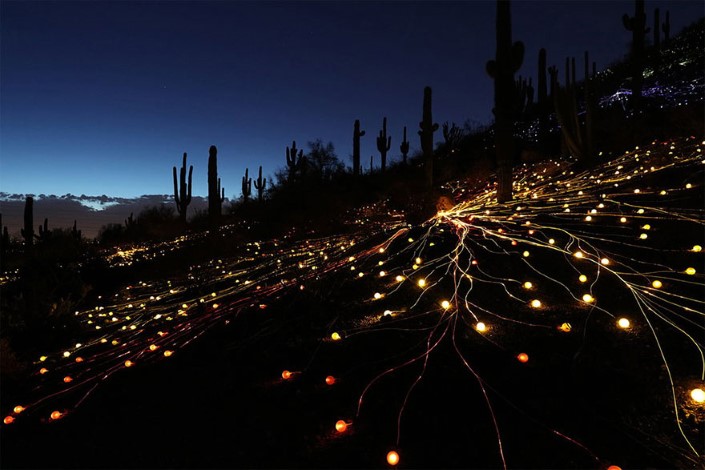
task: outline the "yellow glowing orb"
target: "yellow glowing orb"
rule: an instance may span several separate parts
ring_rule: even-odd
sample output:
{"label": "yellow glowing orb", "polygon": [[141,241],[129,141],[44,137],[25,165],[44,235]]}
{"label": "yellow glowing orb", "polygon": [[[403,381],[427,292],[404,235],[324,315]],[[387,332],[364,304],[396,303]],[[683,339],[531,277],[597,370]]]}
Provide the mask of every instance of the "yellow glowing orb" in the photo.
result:
{"label": "yellow glowing orb", "polygon": [[694,401],[700,404],[705,403],[705,391],[699,388],[696,388],[691,391],[690,395],[693,400]]}
{"label": "yellow glowing orb", "polygon": [[452,306],[451,305],[449,301],[445,300],[444,299],[441,303],[442,308],[447,310],[448,309]]}
{"label": "yellow glowing orb", "polygon": [[415,260],[415,263],[420,265],[421,263],[422,265],[422,259],[419,257],[418,256]]}
{"label": "yellow glowing orb", "polygon": [[648,238],[648,235],[645,233],[641,233],[639,237],[639,238],[643,240]]}
{"label": "yellow glowing orb", "polygon": [[341,335],[337,332],[333,332],[331,335],[331,339],[334,341],[338,341],[342,339]]}
{"label": "yellow glowing orb", "polygon": [[69,351],[65,351],[63,354],[64,357],[69,357],[71,353]]}
{"label": "yellow glowing orb", "polygon": [[6,416],[3,421],[6,425],[12,424],[14,422],[15,418],[11,416]]}
{"label": "yellow glowing orb", "polygon": [[588,216],[585,217],[585,221],[592,221],[592,217],[588,215]]}
{"label": "yellow glowing orb", "polygon": [[661,288],[663,285],[661,281],[659,280],[655,280],[652,282],[652,286],[657,289]]}
{"label": "yellow glowing orb", "polygon": [[690,275],[694,275],[696,272],[695,268],[691,267],[688,267],[685,271],[686,274]]}
{"label": "yellow glowing orb", "polygon": [[149,350],[152,351],[154,351],[159,347],[153,344],[149,346]]}
{"label": "yellow glowing orb", "polygon": [[692,249],[693,252],[701,252],[702,250],[702,246],[698,245],[694,245]]}
{"label": "yellow glowing orb", "polygon": [[645,230],[650,230],[651,228],[650,224],[645,224],[642,228]]}
{"label": "yellow glowing orb", "polygon": [[621,217],[620,220],[621,223],[625,223],[627,222],[627,218],[625,217]]}
{"label": "yellow glowing orb", "polygon": [[602,262],[600,263],[604,265],[608,265],[610,264],[610,260],[607,258],[602,258],[600,262]]}
{"label": "yellow glowing orb", "polygon": [[41,356],[39,360],[42,362],[46,361],[47,357],[48,356]]}
{"label": "yellow glowing orb", "polygon": [[19,414],[25,410],[24,406],[18,405],[13,408],[14,413]]}
{"label": "yellow glowing orb", "polygon": [[417,283],[419,287],[425,287],[426,285],[426,280],[424,279],[419,279]]}
{"label": "yellow glowing orb", "polygon": [[133,366],[135,364],[130,360],[128,360],[124,362],[124,366],[128,368]]}
{"label": "yellow glowing orb", "polygon": [[381,299],[382,298],[382,294],[377,292],[377,293],[374,294],[374,299],[377,300]]}
{"label": "yellow glowing orb", "polygon": [[399,462],[399,454],[395,451],[389,451],[387,455],[387,463],[392,466],[396,466]]}
{"label": "yellow glowing orb", "polygon": [[691,183],[687,183],[685,187],[688,189],[692,188],[692,184]]}
{"label": "yellow glowing orb", "polygon": [[325,383],[330,386],[336,383],[336,379],[334,376],[330,375],[325,378]]}
{"label": "yellow glowing orb", "polygon": [[397,275],[395,279],[398,282],[402,282],[404,279],[404,277],[400,275]]}
{"label": "yellow glowing orb", "polygon": [[619,327],[623,329],[627,329],[630,328],[631,324],[629,320],[626,318],[620,318],[617,323]]}
{"label": "yellow glowing orb", "polygon": [[337,432],[342,433],[346,431],[348,426],[348,424],[343,420],[338,420],[335,424],[335,428]]}
{"label": "yellow glowing orb", "polygon": [[530,254],[529,251],[524,251],[523,254],[524,257],[529,257]]}
{"label": "yellow glowing orb", "polygon": [[165,350],[163,354],[165,357],[169,357],[174,353],[170,350]]}
{"label": "yellow glowing orb", "polygon": [[584,302],[589,303],[593,302],[595,300],[593,296],[589,294],[584,294],[582,298]]}
{"label": "yellow glowing orb", "polygon": [[573,329],[572,328],[571,324],[566,322],[560,325],[559,329],[564,332],[569,332]]}
{"label": "yellow glowing orb", "polygon": [[385,249],[384,248],[380,248],[379,251],[379,253],[384,253],[385,251]]}
{"label": "yellow glowing orb", "polygon": [[576,251],[574,254],[574,257],[578,258],[580,258],[578,259],[583,258],[584,254],[580,251]]}
{"label": "yellow glowing orb", "polygon": [[640,209],[636,212],[639,214],[644,214],[644,209]]}
{"label": "yellow glowing orb", "polygon": [[542,304],[541,304],[540,300],[536,299],[535,299],[531,301],[530,305],[534,308],[540,308]]}
{"label": "yellow glowing orb", "polygon": [[382,270],[382,271],[379,272],[379,276],[382,277],[386,276],[386,272]]}
{"label": "yellow glowing orb", "polygon": [[487,327],[485,323],[481,322],[478,322],[475,327],[478,332],[483,332],[487,331]]}
{"label": "yellow glowing orb", "polygon": [[582,274],[578,278],[580,282],[584,283],[588,281],[588,279],[586,275]]}
{"label": "yellow glowing orb", "polygon": [[533,284],[530,282],[528,281],[524,283],[523,286],[526,289],[531,289],[533,288]]}
{"label": "yellow glowing orb", "polygon": [[383,312],[383,316],[387,317],[388,316],[392,316],[393,312],[390,310],[386,310]]}

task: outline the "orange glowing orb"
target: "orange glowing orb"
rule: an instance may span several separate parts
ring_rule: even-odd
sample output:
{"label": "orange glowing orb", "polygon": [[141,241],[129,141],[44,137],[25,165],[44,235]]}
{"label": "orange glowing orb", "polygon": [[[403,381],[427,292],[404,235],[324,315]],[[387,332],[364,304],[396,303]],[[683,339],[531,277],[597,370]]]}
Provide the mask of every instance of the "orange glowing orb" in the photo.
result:
{"label": "orange glowing orb", "polygon": [[348,426],[348,424],[343,420],[338,420],[335,424],[335,428],[337,432],[342,433],[346,431]]}
{"label": "orange glowing orb", "polygon": [[48,369],[44,368],[41,368],[39,372],[40,374],[44,374],[48,372]]}
{"label": "orange glowing orb", "polygon": [[127,361],[126,360],[124,364],[125,366],[126,367],[130,367],[134,365],[134,363],[132,361],[128,360]]}
{"label": "orange glowing orb", "polygon": [[620,466],[615,465],[611,465],[606,469],[609,470],[622,470]]}
{"label": "orange glowing orb", "polygon": [[690,395],[693,400],[694,401],[700,404],[705,403],[705,391],[699,388],[696,388],[691,391]]}
{"label": "orange glowing orb", "polygon": [[336,378],[333,376],[330,375],[325,378],[325,383],[328,385],[332,385],[336,383]]}
{"label": "orange glowing orb", "polygon": [[483,332],[487,331],[487,327],[485,323],[482,322],[478,322],[476,325],[476,330],[479,332]]}
{"label": "orange glowing orb", "polygon": [[563,323],[559,328],[561,331],[566,332],[570,332],[572,329],[572,327],[570,323]]}
{"label": "orange glowing orb", "polygon": [[11,416],[6,416],[3,421],[4,423],[4,424],[8,425],[14,422],[15,418]]}
{"label": "orange glowing orb", "polygon": [[540,308],[542,304],[541,303],[539,300],[535,299],[531,301],[530,305],[534,308]]}
{"label": "orange glowing orb", "polygon": [[73,379],[69,376],[65,376],[63,379],[63,380],[65,383],[69,383],[72,382]]}
{"label": "orange glowing orb", "polygon": [[76,363],[80,363],[84,361],[85,360],[81,357],[76,357],[75,361]]}
{"label": "orange glowing orb", "polygon": [[293,375],[292,372],[288,371],[289,370],[284,370],[281,375],[284,380],[289,380],[292,376]]}
{"label": "orange glowing orb", "polygon": [[153,344],[149,346],[149,350],[152,351],[154,351],[159,347]]}
{"label": "orange glowing orb", "polygon": [[529,358],[528,354],[524,353],[521,353],[517,355],[517,360],[518,360],[523,363],[524,363],[528,362]]}
{"label": "orange glowing orb", "polygon": [[399,454],[395,451],[389,451],[387,455],[387,463],[392,466],[396,466],[399,462]]}
{"label": "orange glowing orb", "polygon": [[50,417],[52,420],[56,420],[62,417],[62,413],[59,411],[53,411],[50,416]]}
{"label": "orange glowing orb", "polygon": [[14,413],[18,414],[24,411],[26,409],[23,406],[19,405],[18,405],[13,408]]}
{"label": "orange glowing orb", "polygon": [[524,288],[528,290],[528,289],[532,289],[533,285],[531,282],[528,281],[523,284],[523,286]]}
{"label": "orange glowing orb", "polygon": [[630,328],[631,324],[629,320],[626,318],[620,318],[617,323],[619,327],[623,329],[627,329]]}
{"label": "orange glowing orb", "polygon": [[163,354],[166,357],[172,356],[173,352],[169,350],[165,350]]}

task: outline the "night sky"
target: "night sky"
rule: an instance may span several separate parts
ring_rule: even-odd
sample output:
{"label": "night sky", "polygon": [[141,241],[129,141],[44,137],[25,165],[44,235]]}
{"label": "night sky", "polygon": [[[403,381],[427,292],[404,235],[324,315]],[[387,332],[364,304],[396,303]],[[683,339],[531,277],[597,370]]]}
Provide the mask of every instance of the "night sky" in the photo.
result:
{"label": "night sky", "polygon": [[[23,2],[0,1],[0,191],[9,193],[110,195],[123,197],[172,193],[171,166],[179,165],[184,151],[194,166],[194,195],[206,195],[208,147],[215,144],[219,150],[219,172],[228,197],[239,196],[241,175],[248,166],[251,174],[262,164],[266,176],[285,165],[285,148],[294,138],[300,148],[317,138],[333,142],[339,158],[350,165],[353,121],[359,118],[367,134],[362,140],[363,163],[376,154],[375,139],[385,115],[392,138],[392,158],[398,158],[402,127],[408,126],[412,152],[419,148],[417,132],[424,85],[432,86],[434,121],[485,124],[491,120],[492,82],[485,72],[485,62],[495,55],[495,2],[171,2]],[[633,1],[551,2],[514,1],[512,5],[513,39],[524,41],[527,53],[519,74],[535,77],[538,48],[547,47],[549,64],[562,64],[566,55],[579,56],[588,48],[599,69],[625,55],[632,34],[622,27],[621,15],[634,12]],[[703,1],[646,1],[647,23],[652,25],[654,7],[670,11],[672,35],[703,15]]]}

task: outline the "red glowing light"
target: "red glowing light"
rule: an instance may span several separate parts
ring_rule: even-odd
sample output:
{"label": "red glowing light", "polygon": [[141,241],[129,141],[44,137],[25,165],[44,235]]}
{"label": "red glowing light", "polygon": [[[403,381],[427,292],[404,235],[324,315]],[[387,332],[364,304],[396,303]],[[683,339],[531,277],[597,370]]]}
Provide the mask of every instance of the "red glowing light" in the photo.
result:
{"label": "red glowing light", "polygon": [[289,370],[284,370],[281,375],[284,380],[289,380],[292,376],[293,375],[292,372],[288,371]]}
{"label": "red glowing light", "polygon": [[521,353],[517,355],[517,360],[518,360],[523,363],[524,363],[528,362],[529,358],[528,354],[524,353]]}
{"label": "red glowing light", "polygon": [[3,421],[4,423],[4,424],[8,425],[14,422],[15,418],[11,416],[6,416]]}
{"label": "red glowing light", "polygon": [[325,378],[325,383],[328,385],[332,385],[336,383],[336,378],[333,376],[330,375]]}
{"label": "red glowing light", "polygon": [[69,383],[73,381],[73,379],[69,376],[65,376],[63,379],[63,380],[65,383]]}
{"label": "red glowing light", "polygon": [[335,428],[338,433],[343,433],[347,430],[348,424],[343,420],[338,420],[335,424]]}
{"label": "red glowing light", "polygon": [[59,411],[53,411],[50,416],[51,419],[54,420],[60,419],[62,417],[62,413]]}

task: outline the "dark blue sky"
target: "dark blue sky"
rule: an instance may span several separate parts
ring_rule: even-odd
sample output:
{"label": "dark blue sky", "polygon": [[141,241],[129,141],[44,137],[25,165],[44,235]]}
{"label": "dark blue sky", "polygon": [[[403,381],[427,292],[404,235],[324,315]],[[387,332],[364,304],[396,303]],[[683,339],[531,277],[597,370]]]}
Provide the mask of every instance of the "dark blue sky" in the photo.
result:
{"label": "dark blue sky", "polygon": [[[0,5],[0,191],[12,193],[80,194],[130,197],[145,194],[172,193],[171,166],[179,164],[184,151],[194,166],[194,194],[206,195],[208,146],[218,145],[220,174],[228,197],[238,196],[245,166],[253,173],[260,164],[267,175],[285,164],[285,148],[295,138],[300,148],[315,138],[332,141],[340,158],[349,165],[353,120],[360,119],[367,134],[362,140],[363,162],[376,153],[375,138],[385,115],[392,138],[392,157],[397,158],[403,125],[408,126],[412,152],[419,147],[417,132],[424,85],[433,86],[434,121],[489,123],[491,118],[492,82],[485,73],[485,62],[494,56],[494,1],[450,2],[246,2],[242,1],[190,2],[163,1],[145,2],[41,2],[1,0]],[[514,1],[512,5],[513,39],[524,41],[527,53],[520,74],[535,76],[538,48],[547,47],[549,64],[561,64],[566,55],[580,56],[587,48],[600,68],[626,54],[631,36],[621,25],[622,13],[633,14],[633,1],[551,2]],[[702,1],[646,1],[647,20],[651,25],[653,8],[670,9],[673,33],[703,16]]]}

